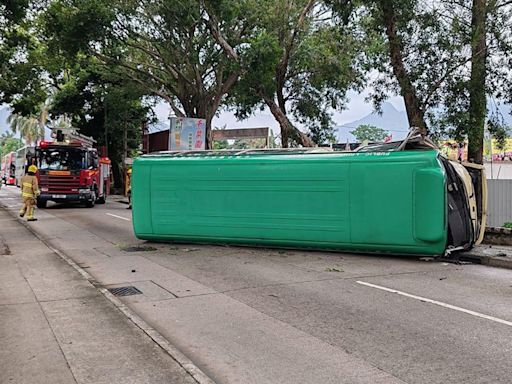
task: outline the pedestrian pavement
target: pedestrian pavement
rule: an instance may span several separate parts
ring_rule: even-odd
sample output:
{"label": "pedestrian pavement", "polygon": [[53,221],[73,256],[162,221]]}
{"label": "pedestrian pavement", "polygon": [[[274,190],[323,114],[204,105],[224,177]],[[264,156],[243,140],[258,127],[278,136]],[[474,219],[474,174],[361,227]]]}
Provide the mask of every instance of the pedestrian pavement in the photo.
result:
{"label": "pedestrian pavement", "polygon": [[97,384],[132,383],[196,383],[193,377],[175,360],[122,312],[72,266],[40,240],[16,218],[0,206],[0,383],[10,384],[61,383]]}

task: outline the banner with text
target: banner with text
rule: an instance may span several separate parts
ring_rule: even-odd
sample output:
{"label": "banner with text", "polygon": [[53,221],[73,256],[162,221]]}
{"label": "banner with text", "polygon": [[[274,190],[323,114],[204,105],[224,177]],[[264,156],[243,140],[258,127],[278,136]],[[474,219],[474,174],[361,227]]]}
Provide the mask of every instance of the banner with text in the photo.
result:
{"label": "banner with text", "polygon": [[170,125],[169,146],[170,150],[205,150],[206,128],[206,120],[204,119],[193,118],[171,117],[170,120]]}

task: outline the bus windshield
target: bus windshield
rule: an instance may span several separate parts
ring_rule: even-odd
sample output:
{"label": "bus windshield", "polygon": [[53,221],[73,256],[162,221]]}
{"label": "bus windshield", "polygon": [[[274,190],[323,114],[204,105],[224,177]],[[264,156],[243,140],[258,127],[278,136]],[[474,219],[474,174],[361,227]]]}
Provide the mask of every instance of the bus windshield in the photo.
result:
{"label": "bus windshield", "polygon": [[41,149],[38,156],[39,168],[41,170],[67,170],[65,171],[79,170],[84,168],[85,160],[85,151],[77,148],[50,148],[46,149]]}

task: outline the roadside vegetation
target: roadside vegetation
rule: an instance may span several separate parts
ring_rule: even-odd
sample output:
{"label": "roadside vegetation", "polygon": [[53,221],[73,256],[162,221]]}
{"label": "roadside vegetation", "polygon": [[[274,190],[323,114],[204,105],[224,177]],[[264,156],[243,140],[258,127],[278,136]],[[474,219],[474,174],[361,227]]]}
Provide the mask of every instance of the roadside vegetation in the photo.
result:
{"label": "roadside vegetation", "polygon": [[[430,2],[411,0],[354,1],[350,0],[157,0],[149,2],[117,0],[23,0],[0,4],[0,102],[9,104],[13,114],[11,125],[29,143],[41,136],[42,126],[55,124],[64,116],[85,135],[90,135],[107,148],[114,165],[115,179],[122,177],[120,164],[124,151],[138,151],[142,127],[153,121],[152,107],[160,100],[166,101],[176,116],[201,117],[207,121],[208,146],[212,146],[211,133],[213,116],[229,108],[242,119],[266,107],[281,126],[281,146],[313,146],[334,140],[332,112],[346,108],[348,90],[373,89],[370,99],[377,111],[386,99],[397,94],[403,97],[410,126],[416,126],[438,138],[469,139],[469,159],[482,163],[484,129],[502,143],[508,136],[508,129],[495,104],[512,102],[512,33],[512,2],[505,0],[445,0]],[[128,137],[127,148],[123,147],[123,134]]]}

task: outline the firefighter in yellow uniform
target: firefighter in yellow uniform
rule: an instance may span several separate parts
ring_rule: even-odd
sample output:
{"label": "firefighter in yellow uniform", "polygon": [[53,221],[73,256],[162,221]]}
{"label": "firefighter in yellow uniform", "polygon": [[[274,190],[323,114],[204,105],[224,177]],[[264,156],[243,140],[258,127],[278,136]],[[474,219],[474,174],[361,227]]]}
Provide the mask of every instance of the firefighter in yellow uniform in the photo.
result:
{"label": "firefighter in yellow uniform", "polygon": [[40,193],[36,176],[37,168],[35,165],[30,165],[28,169],[28,174],[24,175],[21,180],[23,206],[19,213],[20,213],[20,217],[24,217],[25,213],[27,213],[27,221],[35,221],[38,219],[34,218],[34,206],[36,202],[36,198]]}

